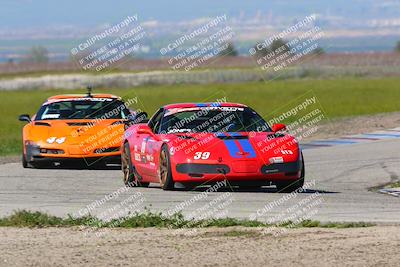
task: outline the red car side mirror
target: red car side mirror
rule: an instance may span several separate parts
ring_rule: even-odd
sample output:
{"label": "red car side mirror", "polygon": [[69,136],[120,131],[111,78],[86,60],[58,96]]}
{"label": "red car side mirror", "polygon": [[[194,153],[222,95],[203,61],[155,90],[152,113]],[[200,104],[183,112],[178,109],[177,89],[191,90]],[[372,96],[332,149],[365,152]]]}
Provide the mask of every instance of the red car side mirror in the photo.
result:
{"label": "red car side mirror", "polygon": [[274,124],[272,127],[273,132],[277,132],[281,130],[286,130],[286,125],[284,124]]}
{"label": "red car side mirror", "polygon": [[159,140],[158,136],[154,133],[148,125],[140,125],[139,127],[138,125],[137,133],[140,134],[147,134],[149,135],[156,140]]}

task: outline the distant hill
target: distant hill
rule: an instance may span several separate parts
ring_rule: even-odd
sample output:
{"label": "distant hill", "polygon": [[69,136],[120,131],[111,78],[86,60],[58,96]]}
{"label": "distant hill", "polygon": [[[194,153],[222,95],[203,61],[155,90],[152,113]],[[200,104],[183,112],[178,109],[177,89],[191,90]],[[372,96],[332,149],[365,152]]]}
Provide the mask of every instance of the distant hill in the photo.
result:
{"label": "distant hill", "polygon": [[260,16],[299,18],[312,13],[320,14],[325,17],[338,18],[349,18],[353,20],[386,19],[399,17],[400,1],[392,0],[355,0],[351,1],[343,0],[332,1],[328,0],[299,0],[295,1],[289,0],[274,0],[270,1],[260,0],[241,1],[223,0],[187,0],[160,0],[156,1],[152,0],[146,1],[118,0],[113,1],[103,0],[73,0],[65,1],[43,0],[2,0],[0,11],[1,22],[0,28],[19,27],[39,27],[51,25],[72,25],[81,26],[96,25],[106,23],[112,23],[127,15],[137,14],[144,20],[175,21],[190,20],[201,17],[213,16],[218,14],[225,13],[230,16],[242,18],[252,18]]}
{"label": "distant hill", "polygon": [[44,0],[1,0],[0,5],[0,62],[22,61],[31,47],[39,45],[48,48],[51,61],[65,61],[70,59],[70,51],[78,42],[86,39],[129,16],[137,14],[140,22],[146,22],[146,30],[151,37],[144,44],[147,51],[135,55],[141,58],[160,58],[159,49],[181,35],[200,25],[209,18],[224,14],[227,14],[227,22],[236,32],[234,41],[240,54],[247,55],[249,49],[257,42],[264,39],[272,32],[279,32],[307,16],[312,14],[316,15],[315,25],[319,26],[326,34],[320,45],[328,52],[392,51],[395,44],[400,38],[400,0],[355,0],[351,1],[345,0],[332,1],[328,0],[267,0],[234,1],[230,0],[162,0],[154,1],[114,0],[72,0],[66,1]]}

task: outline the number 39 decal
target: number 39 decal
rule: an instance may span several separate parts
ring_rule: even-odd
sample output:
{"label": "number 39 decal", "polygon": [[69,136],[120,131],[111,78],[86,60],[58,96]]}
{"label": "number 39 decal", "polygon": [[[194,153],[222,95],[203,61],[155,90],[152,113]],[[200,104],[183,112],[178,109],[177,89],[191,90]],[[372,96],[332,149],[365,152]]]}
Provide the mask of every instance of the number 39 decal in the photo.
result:
{"label": "number 39 decal", "polygon": [[210,152],[195,152],[194,160],[195,159],[208,159],[210,155]]}

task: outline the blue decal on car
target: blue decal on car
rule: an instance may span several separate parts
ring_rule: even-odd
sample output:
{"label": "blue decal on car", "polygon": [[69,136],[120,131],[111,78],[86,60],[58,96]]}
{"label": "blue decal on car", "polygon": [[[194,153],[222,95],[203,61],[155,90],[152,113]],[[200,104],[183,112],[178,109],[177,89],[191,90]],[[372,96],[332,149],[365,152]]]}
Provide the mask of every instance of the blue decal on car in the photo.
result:
{"label": "blue decal on car", "polygon": [[231,157],[236,158],[242,158],[242,155],[240,155],[240,150],[235,141],[236,140],[224,140],[224,143],[228,149],[231,156]]}
{"label": "blue decal on car", "polygon": [[256,153],[249,140],[245,139],[240,139],[242,140],[238,140],[244,152],[246,153],[246,152],[250,154],[246,157],[248,158],[254,158],[256,157]]}
{"label": "blue decal on car", "polygon": [[207,104],[202,103],[198,103],[197,102],[196,107],[207,107]]}

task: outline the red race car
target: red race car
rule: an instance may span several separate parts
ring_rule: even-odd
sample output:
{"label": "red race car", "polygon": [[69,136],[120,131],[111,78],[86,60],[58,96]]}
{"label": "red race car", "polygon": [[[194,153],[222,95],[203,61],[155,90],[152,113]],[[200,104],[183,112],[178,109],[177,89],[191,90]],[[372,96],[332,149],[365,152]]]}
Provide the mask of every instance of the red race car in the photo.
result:
{"label": "red race car", "polygon": [[293,136],[283,133],[286,127],[282,124],[274,124],[271,128],[266,121],[251,108],[241,104],[229,103],[182,103],[167,105],[159,109],[151,118],[143,123],[134,124],[125,130],[125,134],[121,149],[122,167],[124,175],[124,181],[127,186],[147,186],[151,183],[159,183],[164,190],[172,190],[176,182],[188,188],[224,181],[231,186],[255,188],[267,185],[275,184],[280,192],[291,192],[303,186],[305,173],[303,156],[297,140]]}

